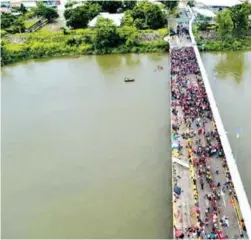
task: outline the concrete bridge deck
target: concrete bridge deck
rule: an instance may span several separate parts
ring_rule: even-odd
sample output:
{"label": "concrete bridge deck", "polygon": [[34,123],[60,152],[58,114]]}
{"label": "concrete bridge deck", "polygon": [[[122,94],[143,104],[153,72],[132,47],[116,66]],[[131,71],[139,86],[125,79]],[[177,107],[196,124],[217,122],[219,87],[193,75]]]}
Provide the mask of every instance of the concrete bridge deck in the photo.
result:
{"label": "concrete bridge deck", "polygon": [[[189,168],[184,167],[184,165],[179,164],[174,160],[177,158],[189,165],[188,145],[188,141],[183,139],[182,137],[179,137],[180,144],[182,148],[178,155],[174,151],[173,156],[174,161],[173,166],[174,185],[176,183],[181,188],[182,192],[180,196],[176,201],[174,209],[175,221],[175,226],[179,229],[181,229],[184,234],[188,228],[197,225],[197,216],[200,216],[201,219],[205,224],[206,220],[205,211],[210,205],[209,201],[205,198],[206,194],[212,193],[212,190],[209,185],[204,180],[204,189],[200,188],[198,168],[190,164]],[[229,195],[229,192],[224,193],[221,191],[222,187],[226,180],[225,174],[225,170],[222,166],[222,158],[211,157],[207,160],[211,170],[212,179],[217,183],[220,182],[222,186],[217,189],[217,191],[220,195],[221,199],[216,203],[219,210],[219,214],[218,221],[224,216],[228,217],[230,226],[226,229],[222,229],[220,224],[218,224],[219,228],[224,232],[224,236],[231,239],[236,238],[241,238],[242,231],[239,226],[239,221],[234,207],[231,203],[232,199],[232,195]],[[178,136],[181,136],[182,134],[192,130],[196,133],[192,140],[192,146],[194,150],[196,147],[196,140],[201,139],[202,145],[206,145],[206,140],[204,135],[198,135],[198,130],[194,122],[189,129],[183,120],[184,116],[181,107],[175,107],[178,111],[178,115],[176,116],[172,113],[172,120],[179,122],[179,127]],[[214,130],[213,124],[209,119],[205,119],[205,127],[206,131],[210,131]],[[200,214],[196,214],[194,208],[196,200],[194,196],[198,196],[199,207],[200,209]],[[211,220],[205,229],[207,234],[211,234],[213,222]],[[192,75],[188,75],[187,80],[195,81],[195,77]],[[193,177],[196,181],[196,185],[193,184]],[[220,174],[215,174],[217,169]],[[188,237],[189,233],[184,236]],[[194,190],[194,186],[196,186],[196,190]]]}
{"label": "concrete bridge deck", "polygon": [[[181,102],[176,100],[171,95],[172,110],[175,109],[176,113],[171,112],[172,125],[178,125],[178,130],[172,130],[172,144],[173,148],[172,157],[173,181],[173,187],[178,186],[181,190],[180,195],[173,193],[173,212],[174,234],[178,238],[193,238],[208,239],[211,232],[217,232],[216,237],[223,239],[248,239],[247,231],[242,224],[243,219],[235,189],[233,184],[228,190],[223,186],[226,181],[226,174],[230,173],[225,160],[226,156],[220,157],[215,155],[208,157],[206,166],[209,168],[210,176],[214,183],[220,183],[220,186],[211,186],[206,182],[203,173],[203,187],[200,183],[199,170],[202,164],[195,164],[194,159],[201,159],[193,151],[198,148],[198,140],[202,146],[207,146],[207,140],[204,134],[199,133],[199,129],[196,125],[196,120],[191,118],[191,124],[187,124],[183,110],[181,106]],[[183,36],[168,38],[172,52],[176,49],[192,48],[196,44],[184,35]],[[198,86],[198,79],[202,78],[201,73],[197,74],[187,74],[186,77],[187,84],[182,86],[182,91],[186,94],[189,88]],[[217,122],[204,116],[199,116],[203,124],[204,132],[210,132],[218,130]],[[205,195],[210,194],[217,196],[216,205],[216,211],[213,211],[212,203]],[[171,75],[171,83],[179,84],[179,79],[177,79],[177,74]],[[183,133],[193,132],[194,136],[187,139],[182,138]],[[225,219],[227,217],[229,225],[227,227],[222,224],[221,219]],[[213,139],[211,144],[217,144],[219,140]],[[205,212],[210,208],[210,214]],[[210,218],[217,214],[217,218]],[[187,231],[192,228],[196,231]],[[178,144],[180,150],[176,150]],[[182,69],[182,65],[177,67]],[[198,222],[202,222],[201,226]],[[214,194],[212,189],[215,189]],[[212,226],[215,225],[216,229]],[[197,233],[197,229],[200,229]],[[172,84],[171,89],[173,90]]]}

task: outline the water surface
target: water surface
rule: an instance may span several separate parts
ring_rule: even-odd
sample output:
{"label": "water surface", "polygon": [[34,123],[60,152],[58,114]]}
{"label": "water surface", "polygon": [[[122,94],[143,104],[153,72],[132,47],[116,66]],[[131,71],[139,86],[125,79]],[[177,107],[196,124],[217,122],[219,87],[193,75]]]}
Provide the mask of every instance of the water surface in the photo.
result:
{"label": "water surface", "polygon": [[[169,132],[169,75],[167,54],[88,56],[75,59],[59,59],[42,62],[30,62],[4,68],[2,75],[2,231],[4,238],[165,238],[171,234],[171,208]],[[125,76],[136,78],[135,83],[124,83]],[[154,72],[158,64],[165,65],[163,72]]]}
{"label": "water surface", "polygon": [[[251,149],[250,145],[251,139],[251,126],[250,122],[251,116],[251,52],[228,52],[224,53],[204,53],[202,56],[211,84],[220,112],[221,117],[223,121],[225,129],[228,133],[228,135],[234,156],[236,156],[238,166],[245,189],[250,203],[251,203],[251,174],[250,176],[251,163],[250,159],[251,155]],[[237,137],[237,133],[240,132],[240,137],[238,141]]]}
{"label": "water surface", "polygon": [[[170,238],[172,225],[171,196],[170,148],[169,79],[168,58],[166,54],[131,55],[87,56],[75,59],[57,59],[46,61],[22,63],[4,68],[2,72],[2,238]],[[251,67],[251,53],[233,52],[235,53],[203,53],[203,58],[226,130],[227,130],[234,153],[238,152],[238,165],[249,199],[251,199],[250,173],[251,165],[251,149],[249,145],[251,133],[251,125],[249,121],[251,114]],[[126,84],[123,80],[125,76],[135,78],[136,82]],[[236,141],[236,128],[242,128],[240,142]],[[154,72],[158,64],[164,66],[164,72]]]}

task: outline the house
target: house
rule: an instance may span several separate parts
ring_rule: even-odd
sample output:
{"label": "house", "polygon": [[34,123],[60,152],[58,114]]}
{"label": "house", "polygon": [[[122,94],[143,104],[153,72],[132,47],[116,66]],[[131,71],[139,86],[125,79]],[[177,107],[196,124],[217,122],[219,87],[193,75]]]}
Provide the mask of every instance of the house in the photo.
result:
{"label": "house", "polygon": [[10,0],[1,0],[0,11],[2,13],[10,13],[11,11],[11,4]]}
{"label": "house", "polygon": [[207,9],[200,8],[194,7],[192,8],[193,10],[197,15],[202,15],[200,16],[206,17],[212,19],[217,15],[212,11]]}
{"label": "house", "polygon": [[22,3],[27,9],[30,9],[36,7],[38,1],[44,3],[45,6],[50,7],[56,7],[60,4],[60,0],[1,0],[1,12],[3,8],[4,9],[7,9],[11,11],[13,7],[20,7]]}
{"label": "house", "polygon": [[222,10],[235,6],[235,5],[243,3],[243,0],[196,0],[196,7],[205,8],[215,13]]}
{"label": "house", "polygon": [[88,23],[88,27],[92,28],[95,27],[97,21],[99,17],[101,17],[112,20],[117,27],[119,27],[121,25],[122,19],[124,15],[123,13],[114,13],[114,14],[103,12],[98,15]]}

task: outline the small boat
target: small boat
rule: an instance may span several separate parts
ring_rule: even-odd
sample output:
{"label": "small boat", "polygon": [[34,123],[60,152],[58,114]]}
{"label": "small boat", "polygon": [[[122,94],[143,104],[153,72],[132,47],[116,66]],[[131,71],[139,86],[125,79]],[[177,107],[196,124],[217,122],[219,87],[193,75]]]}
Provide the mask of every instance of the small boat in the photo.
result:
{"label": "small boat", "polygon": [[132,78],[126,78],[125,77],[124,82],[134,82],[136,80]]}

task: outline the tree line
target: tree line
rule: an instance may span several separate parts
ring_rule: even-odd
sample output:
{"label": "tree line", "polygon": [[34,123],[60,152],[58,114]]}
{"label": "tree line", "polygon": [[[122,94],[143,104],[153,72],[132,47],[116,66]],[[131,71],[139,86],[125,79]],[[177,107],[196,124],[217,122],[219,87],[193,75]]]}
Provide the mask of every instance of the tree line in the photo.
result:
{"label": "tree line", "polygon": [[26,29],[25,25],[25,21],[31,19],[35,17],[38,17],[42,19],[47,19],[49,23],[50,22],[51,22],[59,16],[56,9],[48,7],[46,7],[43,3],[39,2],[38,2],[36,7],[29,11],[25,8],[26,7],[22,4],[18,7],[13,9],[15,13],[18,13],[18,15],[15,15],[11,13],[1,13],[1,30],[5,30],[9,33],[21,33],[25,31]]}
{"label": "tree line", "polygon": [[[129,0],[119,1],[102,1],[88,0],[76,6],[77,2],[70,2],[65,5],[66,9],[64,13],[67,26],[73,29],[86,28],[90,20],[91,20],[101,12],[118,13],[126,13],[122,22],[122,26],[134,26],[138,29],[155,29],[162,28],[167,22],[167,16],[173,12],[177,7],[179,1],[163,1],[161,6],[145,1],[138,2]],[[14,12],[20,14],[4,13],[1,14],[1,28],[9,33],[21,33],[26,30],[25,21],[37,17],[48,20],[48,22],[51,22],[58,17],[57,9],[47,7],[41,3],[37,3],[36,7],[28,11],[23,4],[17,8],[13,8]]]}
{"label": "tree line", "polygon": [[123,1],[95,1],[89,0],[79,6],[75,4],[78,2],[73,2],[66,4],[66,9],[64,14],[66,21],[67,26],[73,29],[84,28],[88,27],[88,22],[90,21],[101,12],[118,13],[123,12],[125,15],[122,21],[122,26],[134,26],[138,29],[157,29],[163,27],[167,22],[167,16],[177,7],[178,1],[159,1],[164,4],[161,6],[153,4],[147,1],[141,1],[137,3],[137,1],[131,1],[127,0]]}
{"label": "tree line", "polygon": [[236,5],[228,9],[221,11],[219,11],[216,15],[215,20],[215,24],[211,24],[211,19],[206,17],[200,17],[200,20],[197,25],[199,29],[199,30],[206,31],[215,29],[218,36],[222,41],[226,41],[236,38],[234,39],[238,39],[245,38],[248,34],[248,32],[251,28],[251,3],[245,2],[244,3]]}
{"label": "tree line", "polygon": [[246,37],[249,30],[251,26],[250,18],[251,14],[251,4],[247,2],[244,3],[240,4],[239,4],[232,7],[231,8],[217,13],[216,20],[217,26],[217,30],[218,34],[223,40],[227,40],[233,37],[237,38],[241,38]]}

